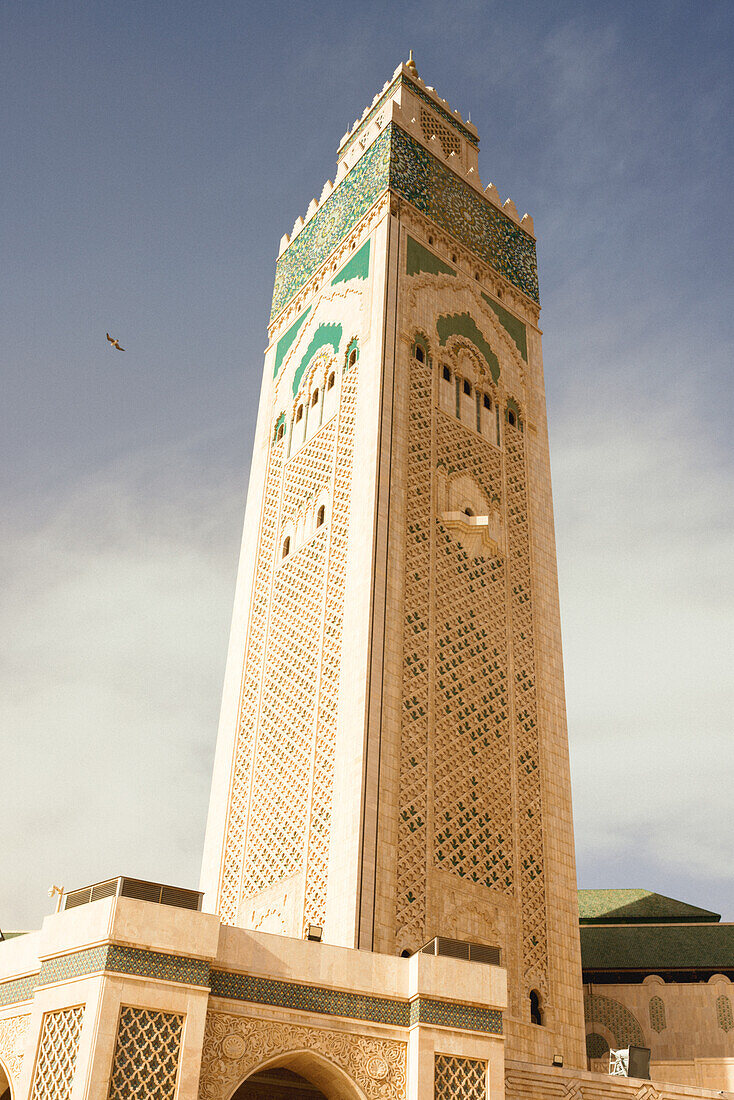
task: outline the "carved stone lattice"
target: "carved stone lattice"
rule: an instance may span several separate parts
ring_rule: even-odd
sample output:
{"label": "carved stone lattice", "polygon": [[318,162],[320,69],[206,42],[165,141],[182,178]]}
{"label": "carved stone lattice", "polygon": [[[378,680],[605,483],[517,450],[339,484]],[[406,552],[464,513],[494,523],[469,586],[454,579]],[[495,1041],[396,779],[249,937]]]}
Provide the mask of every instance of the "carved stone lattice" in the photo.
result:
{"label": "carved stone lattice", "polygon": [[23,1016],[11,1017],[0,1020],[0,1061],[13,1081],[17,1084],[23,1063],[25,1044],[30,1018],[28,1014]]}
{"label": "carved stone lattice", "polygon": [[651,1028],[656,1032],[662,1032],[666,1027],[666,1016],[665,1005],[661,997],[653,996],[649,1003],[649,1016]]}
{"label": "carved stone lattice", "polygon": [[730,998],[725,995],[720,995],[716,1000],[716,1014],[718,1027],[724,1031],[728,1032],[734,1029],[734,1015]]}
{"label": "carved stone lattice", "polygon": [[525,458],[524,434],[517,422],[514,426],[505,419],[506,487],[506,517],[510,574],[509,578],[513,668],[514,717],[517,785],[517,832],[516,841],[519,863],[523,956],[523,974],[526,986],[545,994],[547,990],[547,939],[539,733],[537,708],[530,550]]}
{"label": "carved stone lattice", "polygon": [[406,1094],[406,1044],[398,1041],[365,1037],[343,1032],[221,1013],[210,1013],[206,1020],[199,1094],[200,1100],[226,1100],[237,1085],[263,1065],[288,1052],[305,1050],[340,1068],[370,1100],[403,1100]]}
{"label": "carved stone lattice", "polygon": [[487,1090],[487,1061],[437,1054],[435,1055],[434,1088],[435,1100],[486,1100]]}
{"label": "carved stone lattice", "polygon": [[68,1100],[71,1094],[84,1012],[83,1005],[48,1013],[44,1016],[31,1100]]}
{"label": "carved stone lattice", "polygon": [[240,709],[227,817],[226,838],[220,887],[218,909],[223,923],[236,924],[241,894],[241,879],[247,820],[248,800],[260,686],[258,671],[261,666],[265,647],[268,614],[269,576],[272,568],[278,519],[278,486],[281,478],[285,444],[282,440],[270,450],[266,475],[251,606]]}
{"label": "carved stone lattice", "polygon": [[[353,461],[354,419],[358,374],[357,364],[343,371],[338,411],[304,443],[294,443],[292,456],[286,461],[287,435],[271,447],[262,511],[243,684],[239,732],[230,802],[220,905],[229,924],[236,922],[242,899],[251,897],[296,873],[305,871],[305,902],[302,925],[325,922],[327,865],[330,841],[339,677]],[[331,500],[327,521],[313,532],[284,560],[280,551],[284,530],[303,529],[303,517],[312,514],[319,499]],[[304,387],[320,388],[338,361],[320,352],[304,376]]]}
{"label": "carved stone lattice", "polygon": [[429,672],[431,647],[429,603],[431,582],[432,400],[431,363],[422,363],[413,357],[410,364],[407,496],[408,501],[405,559],[403,647],[403,696],[399,772],[399,810],[397,864],[397,943],[400,948],[415,949],[425,941],[427,870],[427,785],[429,729]]}
{"label": "carved stone lattice", "polygon": [[122,1006],[120,1015],[115,1053],[110,1081],[109,1100],[126,1100],[130,1097],[144,1097],[148,1100],[172,1100],[175,1096],[184,1018],[182,1015]]}
{"label": "carved stone lattice", "polygon": [[[438,523],[436,548],[435,637],[435,744],[433,861],[436,867],[508,895],[514,888],[513,826],[506,591],[508,567],[501,556],[472,556],[461,542],[461,537]],[[502,489],[501,451],[440,412],[437,423],[437,464],[471,476],[488,500],[500,501]]]}

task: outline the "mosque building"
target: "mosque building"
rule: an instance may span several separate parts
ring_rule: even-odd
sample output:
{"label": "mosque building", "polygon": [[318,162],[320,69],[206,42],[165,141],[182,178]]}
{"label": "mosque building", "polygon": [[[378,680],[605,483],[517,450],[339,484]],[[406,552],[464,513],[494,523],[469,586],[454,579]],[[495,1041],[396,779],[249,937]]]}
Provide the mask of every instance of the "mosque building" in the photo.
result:
{"label": "mosque building", "polygon": [[[395,72],[339,145],[336,175],[280,241],[199,891],[119,877],[66,893],[41,929],[0,943],[0,1100],[212,1100],[353,1098],[359,1100],[680,1100],[734,1087],[734,938],[714,914],[642,891],[582,891],[579,925],[534,222],[479,179],[477,129],[420,79],[412,58]],[[609,1048],[649,1047],[652,1081],[607,1074]]]}

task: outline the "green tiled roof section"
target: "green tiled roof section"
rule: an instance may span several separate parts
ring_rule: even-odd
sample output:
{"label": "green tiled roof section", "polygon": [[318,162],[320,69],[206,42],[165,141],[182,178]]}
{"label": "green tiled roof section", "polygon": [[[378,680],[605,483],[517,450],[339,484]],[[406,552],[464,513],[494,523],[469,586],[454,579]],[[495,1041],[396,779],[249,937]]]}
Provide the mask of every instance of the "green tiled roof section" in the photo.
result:
{"label": "green tiled roof section", "polygon": [[406,274],[410,276],[424,272],[432,274],[447,274],[455,277],[457,271],[421,244],[408,235],[406,254]]}
{"label": "green tiled roof section", "polygon": [[277,260],[271,315],[271,321],[301,288],[338,245],[343,238],[369,210],[387,186],[391,127],[387,127],[336,187]]}
{"label": "green tiled roof section", "polygon": [[38,976],[34,974],[29,976],[14,979],[0,983],[0,1006],[4,1006],[21,1003],[32,999]]}
{"label": "green tiled roof section", "polygon": [[369,239],[355,254],[331,281],[332,286],[342,282],[347,282],[353,279],[367,280],[369,272],[370,252],[371,241]]}
{"label": "green tiled roof section", "polygon": [[482,293],[482,297],[497,316],[500,322],[515,343],[523,359],[527,362],[527,348],[526,327],[520,320],[488,296]]}
{"label": "green tiled roof section", "polygon": [[616,923],[660,921],[667,924],[674,921],[689,922],[701,921],[708,922],[720,920],[719,914],[652,892],[640,889],[578,890],[579,912],[581,923],[601,922]]}
{"label": "green tiled roof section", "polygon": [[290,327],[277,343],[274,368],[274,378],[277,378],[281,366],[284,359],[297,336],[299,331],[311,311],[311,307],[308,307]]}
{"label": "green tiled roof section", "polygon": [[387,127],[391,134],[389,181],[391,190],[403,197],[534,301],[539,301],[535,240],[470,185],[441,163],[418,142],[395,125]]}
{"label": "green tiled roof section", "polygon": [[688,925],[587,925],[580,928],[582,965],[585,970],[645,970],[651,972],[663,970],[734,970],[734,924],[697,924]]}

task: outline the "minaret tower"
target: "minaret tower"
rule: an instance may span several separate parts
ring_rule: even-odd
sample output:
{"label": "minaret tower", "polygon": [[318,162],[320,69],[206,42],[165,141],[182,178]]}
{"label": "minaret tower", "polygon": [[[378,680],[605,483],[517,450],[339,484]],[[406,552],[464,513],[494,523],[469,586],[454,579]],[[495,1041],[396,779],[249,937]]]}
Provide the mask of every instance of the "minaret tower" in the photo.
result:
{"label": "minaret tower", "polygon": [[337,174],[282,240],[277,266],[214,773],[202,881],[209,905],[231,924],[299,937],[318,924],[327,943],[390,953],[411,953],[436,936],[499,946],[510,986],[507,1055],[534,1061],[563,1051],[567,1065],[585,1065],[574,847],[533,219],[479,181],[477,129],[420,80],[412,59],[400,67],[339,145]]}

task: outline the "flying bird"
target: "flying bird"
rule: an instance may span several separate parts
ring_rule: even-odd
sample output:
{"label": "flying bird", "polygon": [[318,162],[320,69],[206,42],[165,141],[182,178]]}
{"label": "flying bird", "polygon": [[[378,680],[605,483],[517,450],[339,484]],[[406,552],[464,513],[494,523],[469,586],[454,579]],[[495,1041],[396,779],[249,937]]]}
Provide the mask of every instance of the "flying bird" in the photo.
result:
{"label": "flying bird", "polygon": [[120,351],[126,351],[121,346],[118,339],[112,338],[108,332],[107,335],[107,340],[111,343],[113,347]]}

